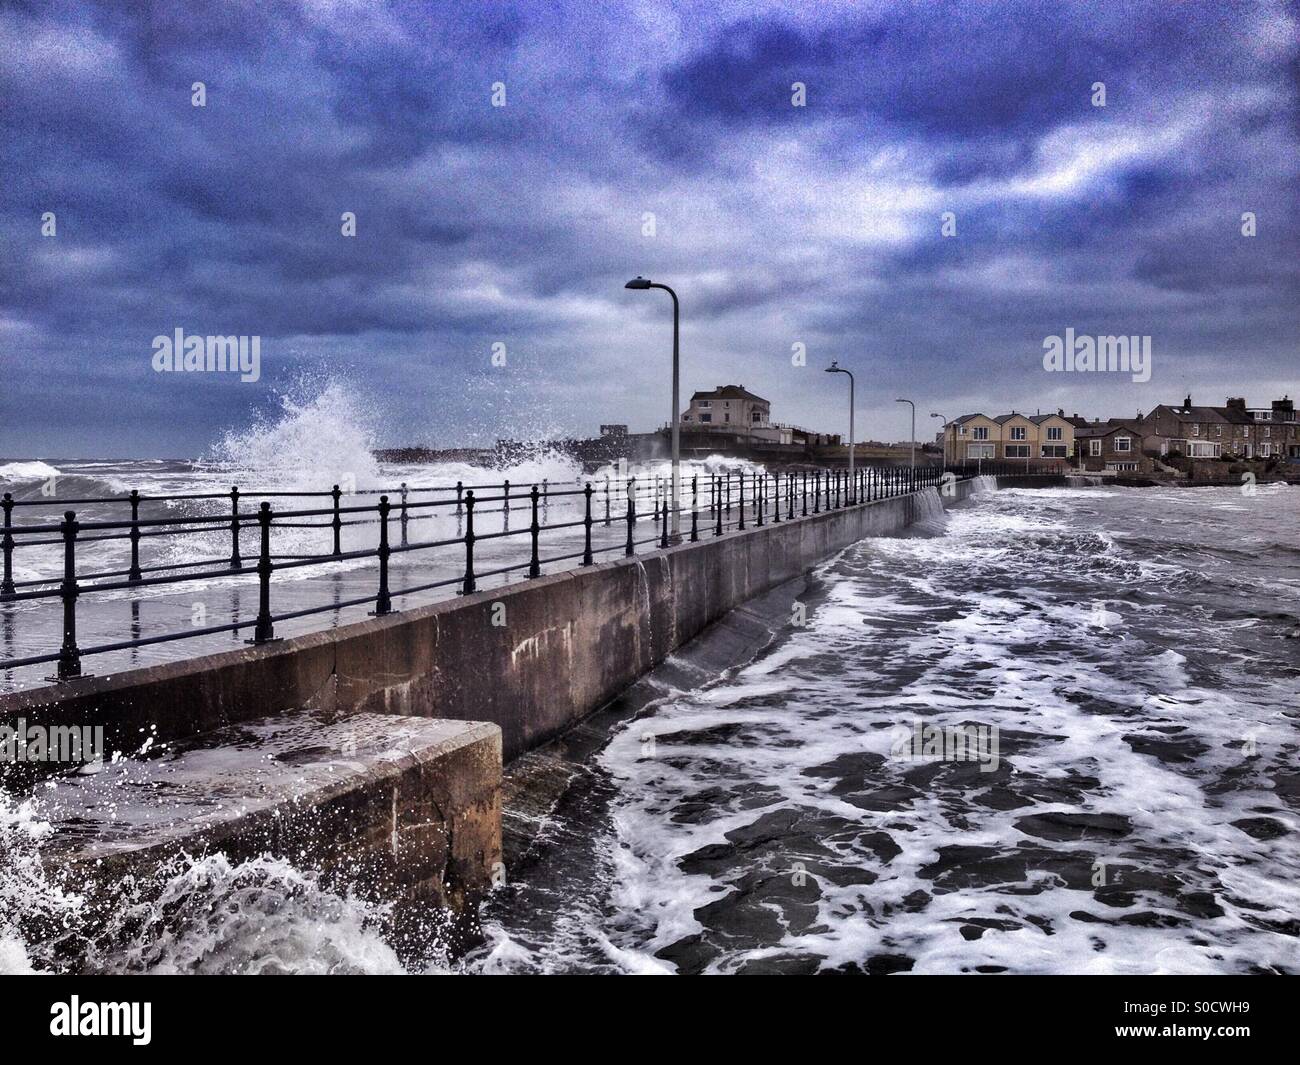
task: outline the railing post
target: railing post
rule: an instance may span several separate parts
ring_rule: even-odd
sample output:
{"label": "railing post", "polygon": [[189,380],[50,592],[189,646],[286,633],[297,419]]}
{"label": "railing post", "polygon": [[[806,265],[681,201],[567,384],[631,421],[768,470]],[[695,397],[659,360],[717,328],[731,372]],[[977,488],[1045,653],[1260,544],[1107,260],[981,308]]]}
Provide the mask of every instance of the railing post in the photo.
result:
{"label": "railing post", "polygon": [[756,526],[761,527],[764,523],[765,498],[767,483],[767,474],[763,473],[760,481],[759,475],[755,474],[754,490],[756,517]]}
{"label": "railing post", "polygon": [[544,513],[549,513],[549,479],[544,477],[542,484],[542,505]]}
{"label": "railing post", "polygon": [[781,485],[779,473],[773,473],[773,496],[774,506],[772,518],[773,523],[779,523],[781,520]]}
{"label": "railing post", "polygon": [[698,542],[698,475],[693,475],[691,483],[691,493],[692,505],[690,542]]}
{"label": "railing post", "polygon": [[252,643],[260,644],[274,640],[273,622],[269,606],[270,580],[273,567],[271,560],[271,528],[272,514],[270,502],[262,502],[259,509],[258,518],[260,529],[260,549],[257,571],[259,579],[259,608]]}
{"label": "railing post", "polygon": [[463,483],[459,480],[456,485],[456,515],[459,520],[463,515]]}
{"label": "railing post", "polygon": [[[589,566],[593,564],[592,541],[592,498],[593,490],[589,481],[585,486],[584,493],[585,505],[584,528],[584,551],[582,565]],[[606,506],[608,506],[608,495],[606,495]]]}
{"label": "railing post", "polygon": [[813,474],[813,511],[814,515],[820,513],[820,482],[821,470],[815,470]]}
{"label": "railing post", "polygon": [[539,535],[540,527],[538,515],[539,511],[540,494],[538,486],[534,484],[530,492],[531,510],[530,537],[531,541],[531,554],[528,575],[531,579],[540,576],[539,545]]}
{"label": "railing post", "polygon": [[14,545],[12,534],[12,511],[14,504],[11,492],[5,492],[2,499],[3,515],[3,538],[0,542],[0,550],[3,554],[3,575],[0,579],[0,600],[7,599],[15,595],[15,587],[12,575],[12,556]]}
{"label": "railing post", "polygon": [[64,543],[64,573],[60,591],[63,607],[63,637],[58,659],[56,680],[61,681],[81,676],[80,654],[76,641],[76,602],[79,592],[76,579],[75,544],[79,527],[74,511],[66,511],[61,531]]}
{"label": "railing post", "polygon": [[132,489],[130,494],[131,516],[131,528],[129,533],[131,556],[130,566],[127,578],[129,582],[138,582],[142,580],[142,575],[139,563],[139,545],[141,536],[138,524],[139,518],[139,504],[140,500],[138,490]]}
{"label": "railing post", "polygon": [[795,516],[795,507],[796,485],[799,474],[795,471],[787,476],[787,493],[788,505],[787,520],[794,520]]}
{"label": "railing post", "polygon": [[668,535],[668,517],[669,509],[667,496],[665,496],[661,504],[662,531],[659,545],[661,549],[665,549],[669,546]]}
{"label": "railing post", "polygon": [[627,524],[625,554],[629,556],[634,553],[634,527],[636,518],[635,503],[635,478],[628,478],[625,487],[625,493],[627,501],[626,526]]}
{"label": "railing post", "polygon": [[378,548],[379,572],[379,587],[374,616],[382,616],[391,612],[391,601],[388,578],[388,562],[391,551],[389,545],[388,522],[391,507],[387,495],[381,495],[378,503],[379,525],[379,543]]}
{"label": "railing post", "polygon": [[725,512],[728,519],[730,518],[731,510],[731,470],[726,471],[725,492]]}
{"label": "railing post", "polygon": [[604,478],[604,524],[607,528],[611,524],[610,507],[610,480],[608,474]]}
{"label": "railing post", "polygon": [[237,569],[242,569],[242,562],[240,550],[239,493],[237,485],[231,487],[231,501],[232,519],[231,523],[232,545],[232,552],[230,562],[230,568]]}
{"label": "railing post", "polygon": [[509,529],[510,499],[510,483],[507,479],[504,483],[503,504],[503,531]]}
{"label": "railing post", "polygon": [[464,537],[466,552],[466,563],[465,574],[461,594],[469,594],[475,591],[476,587],[474,568],[473,546],[475,540],[473,516],[474,512],[474,492],[470,489],[464,496],[464,506],[466,522],[466,531]]}
{"label": "railing post", "polygon": [[342,524],[340,510],[341,491],[338,484],[333,484],[331,494],[333,505],[333,516],[332,521],[333,543],[332,547],[333,555],[337,557],[341,555],[341,532]]}
{"label": "railing post", "polygon": [[408,546],[408,510],[407,506],[408,488],[406,481],[400,484],[401,499],[399,515],[400,523],[400,546],[404,547]]}
{"label": "railing post", "polygon": [[802,471],[801,500],[801,517],[808,517],[807,493],[808,483],[808,471]]}

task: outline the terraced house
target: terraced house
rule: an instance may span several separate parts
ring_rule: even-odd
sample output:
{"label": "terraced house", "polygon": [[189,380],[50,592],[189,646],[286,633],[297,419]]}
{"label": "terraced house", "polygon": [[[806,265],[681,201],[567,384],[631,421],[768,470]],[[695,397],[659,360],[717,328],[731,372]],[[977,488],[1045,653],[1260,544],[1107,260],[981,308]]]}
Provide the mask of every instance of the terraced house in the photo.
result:
{"label": "terraced house", "polygon": [[946,452],[951,460],[959,463],[989,460],[1019,460],[1068,459],[1074,456],[1075,427],[1062,413],[1027,415],[1014,412],[993,416],[969,413],[950,422],[945,433]]}
{"label": "terraced house", "polygon": [[1141,420],[1145,432],[1147,449],[1161,454],[1176,451],[1191,458],[1269,458],[1300,459],[1300,424],[1292,401],[1287,397],[1273,401],[1269,408],[1247,408],[1245,398],[1229,398],[1223,407],[1194,406],[1189,395],[1181,406],[1159,405]]}

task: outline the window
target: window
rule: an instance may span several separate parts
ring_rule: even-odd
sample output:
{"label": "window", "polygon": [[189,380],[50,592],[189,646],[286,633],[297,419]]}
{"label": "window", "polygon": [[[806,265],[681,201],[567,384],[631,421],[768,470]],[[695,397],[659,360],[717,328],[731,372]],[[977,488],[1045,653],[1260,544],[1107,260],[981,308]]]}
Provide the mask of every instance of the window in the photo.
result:
{"label": "window", "polygon": [[1063,440],[1063,427],[1049,427],[1047,430],[1047,439],[1050,441],[1059,441]]}
{"label": "window", "polygon": [[1056,445],[1043,445],[1041,449],[1042,457],[1049,458],[1062,458],[1066,457],[1066,447],[1061,443]]}
{"label": "window", "polygon": [[1016,445],[1008,444],[1006,447],[1006,458],[1028,458],[1030,454],[1030,449],[1028,445]]}
{"label": "window", "polygon": [[1216,432],[1216,436],[1221,437],[1223,429],[1221,425],[1215,427]]}
{"label": "window", "polygon": [[1112,462],[1107,464],[1107,469],[1119,472],[1131,472],[1138,470],[1138,463],[1134,462]]}
{"label": "window", "polygon": [[1263,427],[1263,437],[1268,438],[1271,434],[1271,427]]}
{"label": "window", "polygon": [[698,406],[702,409],[707,409],[711,408],[711,401],[707,400],[702,400],[698,402]]}
{"label": "window", "polygon": [[1191,436],[1200,436],[1200,428],[1199,424],[1193,424],[1192,429]]}
{"label": "window", "polygon": [[973,438],[976,440],[987,440],[989,431],[987,427],[975,427],[973,431]]}
{"label": "window", "polygon": [[967,428],[964,424],[958,427],[958,431],[959,435],[965,436],[967,433]]}
{"label": "window", "polygon": [[968,460],[991,459],[995,458],[995,446],[991,443],[987,444],[968,444],[967,455]]}
{"label": "window", "polygon": [[1221,448],[1219,444],[1206,441],[1195,442],[1189,441],[1187,447],[1187,456],[1193,458],[1210,458],[1219,457]]}
{"label": "window", "polygon": [[724,421],[728,423],[731,421],[731,417],[730,413],[724,413]]}
{"label": "window", "polygon": [[761,423],[763,420],[763,416],[762,412],[758,410],[751,411],[751,423]]}
{"label": "window", "polygon": [[711,413],[701,413],[699,417],[702,423],[710,423],[712,419]]}
{"label": "window", "polygon": [[1100,456],[1102,453],[1102,442],[1100,438],[1094,438],[1089,441],[1089,452],[1091,456]]}
{"label": "window", "polygon": [[1025,440],[1027,431],[1025,427],[1022,426],[1018,427],[1013,427],[1011,431],[1011,440]]}
{"label": "window", "polygon": [[1131,451],[1131,438],[1124,436],[1119,436],[1114,439],[1114,451],[1119,452],[1127,452]]}

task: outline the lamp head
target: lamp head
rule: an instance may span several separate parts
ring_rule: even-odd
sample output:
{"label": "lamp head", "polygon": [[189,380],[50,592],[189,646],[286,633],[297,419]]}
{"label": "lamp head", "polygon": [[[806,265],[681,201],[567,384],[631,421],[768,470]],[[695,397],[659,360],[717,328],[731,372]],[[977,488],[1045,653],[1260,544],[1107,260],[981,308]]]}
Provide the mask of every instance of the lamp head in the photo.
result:
{"label": "lamp head", "polygon": [[642,290],[649,289],[653,283],[649,280],[639,276],[634,279],[629,281],[625,285],[626,289]]}
{"label": "lamp head", "polygon": [[825,372],[845,372],[839,368],[837,360],[833,360],[830,366],[825,369]]}

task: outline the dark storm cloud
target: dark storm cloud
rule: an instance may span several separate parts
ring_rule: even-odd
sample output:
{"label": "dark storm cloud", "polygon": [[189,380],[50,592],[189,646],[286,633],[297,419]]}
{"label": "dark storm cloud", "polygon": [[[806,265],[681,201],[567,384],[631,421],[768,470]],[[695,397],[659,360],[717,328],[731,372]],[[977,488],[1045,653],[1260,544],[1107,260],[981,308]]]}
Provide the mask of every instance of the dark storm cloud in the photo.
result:
{"label": "dark storm cloud", "polygon": [[[122,452],[193,454],[303,369],[341,374],[378,399],[385,441],[483,439],[523,430],[488,418],[526,406],[537,424],[585,434],[602,421],[661,422],[666,303],[621,289],[632,273],[669,278],[683,293],[687,389],[734,379],[778,397],[782,420],[819,425],[826,421],[825,375],[790,367],[791,343],[807,342],[812,359],[856,359],[869,373],[867,432],[901,436],[891,396],[907,388],[934,406],[1123,405],[1150,405],[1194,385],[1206,393],[1295,388],[1297,86],[1294,12],[1282,4],[1050,4],[706,5],[281,3],[59,4],[0,9],[1,175],[0,345],[6,365],[0,454]],[[1042,336],[1065,329],[1152,333],[1158,369],[1149,390],[1035,374]],[[159,377],[148,368],[151,337],[173,330],[263,335],[265,375],[258,387]],[[497,340],[510,347],[512,376],[491,378],[486,356]],[[41,212],[57,212],[58,238],[40,237]],[[1259,236],[1240,236],[1242,211],[1258,213]],[[939,236],[941,212],[956,214],[958,237]],[[343,211],[357,212],[357,237],[339,235]],[[192,82],[206,83],[208,106],[190,106]],[[495,81],[507,84],[507,107],[489,106]],[[807,85],[807,108],[791,107],[792,83]],[[1090,104],[1095,81],[1106,82],[1107,108]],[[506,404],[492,387],[519,390]]]}

